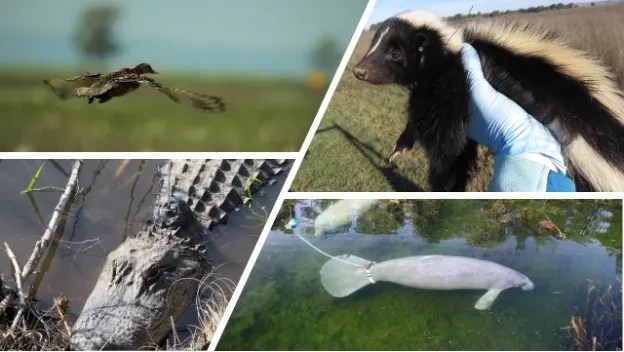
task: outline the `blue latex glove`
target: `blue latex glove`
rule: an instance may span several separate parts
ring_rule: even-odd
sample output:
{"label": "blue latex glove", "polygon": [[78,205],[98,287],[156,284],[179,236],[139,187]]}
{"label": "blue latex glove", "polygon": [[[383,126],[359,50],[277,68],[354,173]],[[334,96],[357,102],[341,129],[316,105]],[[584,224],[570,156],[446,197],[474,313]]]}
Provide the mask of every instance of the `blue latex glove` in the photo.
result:
{"label": "blue latex glove", "polygon": [[544,164],[551,169],[565,174],[566,168],[560,144],[549,130],[513,101],[494,89],[484,77],[480,60],[478,54],[474,48],[468,44],[463,44],[462,51],[462,62],[467,73],[470,97],[470,106],[471,122],[467,129],[467,136],[473,140],[490,148],[495,155],[521,156]]}

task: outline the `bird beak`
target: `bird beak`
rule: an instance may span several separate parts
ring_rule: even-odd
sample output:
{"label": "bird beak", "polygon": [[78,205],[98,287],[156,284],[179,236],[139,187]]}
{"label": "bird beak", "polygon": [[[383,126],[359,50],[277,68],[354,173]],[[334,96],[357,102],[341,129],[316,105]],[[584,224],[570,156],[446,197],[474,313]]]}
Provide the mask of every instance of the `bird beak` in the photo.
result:
{"label": "bird beak", "polygon": [[159,72],[156,71],[152,72],[152,74],[159,74],[157,73]]}

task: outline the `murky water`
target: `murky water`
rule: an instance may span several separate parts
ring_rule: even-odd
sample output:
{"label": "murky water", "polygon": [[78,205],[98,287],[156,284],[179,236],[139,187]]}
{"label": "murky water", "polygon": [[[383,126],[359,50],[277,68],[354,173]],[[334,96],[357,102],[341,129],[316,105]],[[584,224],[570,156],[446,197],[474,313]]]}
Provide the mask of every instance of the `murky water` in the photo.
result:
{"label": "murky water", "polygon": [[[86,160],[81,169],[79,184],[85,194],[76,198],[70,209],[62,236],[57,238],[57,247],[46,268],[36,297],[40,299],[40,308],[49,308],[54,297],[66,296],[70,299],[69,314],[72,321],[76,319],[95,284],[108,253],[116,248],[125,238],[139,230],[150,217],[157,190],[157,168],[163,160]],[[27,260],[35,243],[43,233],[60,195],[58,191],[32,193],[32,197],[20,194],[44,160],[2,160],[0,164],[0,240],[9,244],[22,266]],[[243,207],[231,216],[226,226],[218,226],[213,229],[210,254],[218,268],[218,275],[237,282],[254,247],[264,225],[262,219],[268,216],[283,184],[286,175],[279,175],[275,184],[265,187],[255,195],[251,208]],[[71,169],[71,161],[59,160],[57,165],[47,160],[36,187],[53,186],[64,188]],[[0,255],[0,272],[10,277],[11,268],[7,255]],[[191,322],[193,318],[185,317],[186,321]]]}
{"label": "murky water", "polygon": [[[599,283],[602,289],[614,284],[614,295],[620,296],[614,325],[621,344],[622,201],[564,200],[495,200],[427,200],[423,201],[384,201],[324,237],[314,236],[313,219],[333,201],[287,201],[266,242],[219,344],[218,350],[302,350],[546,350],[569,349],[568,330],[562,330],[578,312],[586,297],[588,279]],[[328,259],[296,237],[284,226],[291,212],[298,215],[300,222],[298,232],[315,246],[333,255],[352,254],[375,262],[415,255],[440,254],[464,256],[493,261],[525,274],[536,284],[533,291],[524,291],[514,288],[503,291],[490,310],[480,311],[472,307],[485,290],[436,291],[411,288],[389,283],[370,285],[345,298],[334,298],[327,293],[320,282],[319,270]],[[548,219],[559,229],[549,227]]]}

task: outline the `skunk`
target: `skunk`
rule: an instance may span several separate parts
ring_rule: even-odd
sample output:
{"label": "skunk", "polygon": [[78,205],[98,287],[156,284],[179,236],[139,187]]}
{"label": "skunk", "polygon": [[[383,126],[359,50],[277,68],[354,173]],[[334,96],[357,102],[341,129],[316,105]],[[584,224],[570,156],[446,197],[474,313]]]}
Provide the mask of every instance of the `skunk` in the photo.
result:
{"label": "skunk", "polygon": [[554,33],[526,25],[510,24],[478,24],[462,29],[453,28],[431,12],[410,11],[388,19],[379,26],[365,55],[353,70],[356,78],[374,84],[397,84],[407,87],[410,91],[407,109],[408,115],[407,124],[397,141],[390,158],[411,148],[417,140],[422,144],[430,161],[429,183],[432,191],[463,191],[476,166],[476,143],[466,137],[465,129],[470,120],[467,78],[461,60],[461,48],[464,42],[472,45],[479,54],[486,78],[494,88],[514,101],[551,130],[561,144],[568,168],[568,173],[580,191],[624,191],[624,98],[610,72],[583,52],[573,49]]}

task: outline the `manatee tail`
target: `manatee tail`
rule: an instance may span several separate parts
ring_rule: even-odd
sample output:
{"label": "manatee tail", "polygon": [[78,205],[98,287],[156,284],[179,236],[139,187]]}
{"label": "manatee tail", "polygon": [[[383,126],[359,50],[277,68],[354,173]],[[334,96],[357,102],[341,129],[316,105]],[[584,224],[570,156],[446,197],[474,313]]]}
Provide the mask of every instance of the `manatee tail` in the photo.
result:
{"label": "manatee tail", "polygon": [[322,284],[329,294],[335,297],[344,297],[349,295],[363,287],[375,282],[369,276],[367,268],[372,262],[356,256],[350,255],[341,255],[333,258],[324,264],[320,271],[321,280]]}

